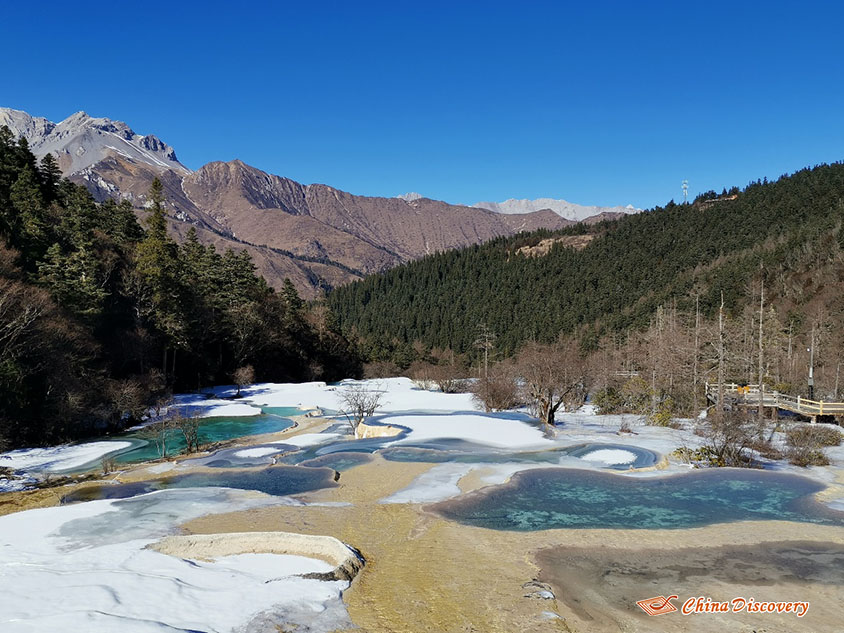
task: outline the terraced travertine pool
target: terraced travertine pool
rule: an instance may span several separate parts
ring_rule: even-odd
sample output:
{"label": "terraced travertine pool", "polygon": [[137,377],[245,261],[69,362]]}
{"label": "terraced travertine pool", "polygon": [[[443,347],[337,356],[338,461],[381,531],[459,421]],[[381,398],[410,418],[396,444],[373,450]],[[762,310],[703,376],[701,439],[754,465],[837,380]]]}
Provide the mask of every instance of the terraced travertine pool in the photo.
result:
{"label": "terraced travertine pool", "polygon": [[671,529],[695,527],[717,523],[748,520],[785,520],[844,526],[844,513],[829,509],[816,501],[813,495],[825,486],[803,477],[788,474],[741,469],[704,470],[662,477],[632,478],[595,471],[555,468],[519,472],[506,484],[491,487],[429,506],[442,516],[464,524],[500,530],[528,531],[561,528]]}
{"label": "terraced travertine pool", "polygon": [[[198,431],[200,444],[211,444],[238,438],[278,432],[291,427],[294,423],[289,417],[304,413],[295,407],[269,407],[261,409],[260,414],[253,416],[225,416],[201,418]],[[151,438],[149,429],[142,428],[107,438],[111,440],[126,440],[132,442],[132,446],[113,455],[113,459],[120,464],[136,463],[160,458],[159,448]],[[177,455],[184,452],[186,444],[181,432],[177,429],[167,430],[167,455]],[[73,469],[77,471],[83,471],[99,465],[99,460]]]}

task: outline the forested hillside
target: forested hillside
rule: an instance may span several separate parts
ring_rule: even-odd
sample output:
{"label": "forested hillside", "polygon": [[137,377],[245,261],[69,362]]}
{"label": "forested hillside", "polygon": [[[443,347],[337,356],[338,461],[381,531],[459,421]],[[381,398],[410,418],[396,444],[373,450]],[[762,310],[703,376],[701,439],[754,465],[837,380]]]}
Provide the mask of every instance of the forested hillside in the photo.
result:
{"label": "forested hillside", "polygon": [[138,418],[149,404],[173,389],[192,389],[210,384],[231,382],[233,371],[251,366],[258,380],[338,379],[361,371],[345,339],[334,330],[330,314],[321,306],[307,307],[289,282],[277,294],[258,276],[247,253],[221,252],[199,243],[194,233],[180,246],[167,236],[161,183],[154,181],[144,228],[128,203],[96,202],[86,190],[63,179],[51,154],[38,163],[24,140],[16,141],[7,128],[0,128],[0,445],[53,442],[118,428]]}
{"label": "forested hillside", "polygon": [[[813,326],[835,338],[844,328],[841,300],[844,283],[841,250],[844,246],[844,164],[831,164],[803,170],[773,182],[756,181],[741,191],[708,192],[689,204],[673,204],[590,227],[572,227],[556,233],[542,232],[495,240],[483,245],[436,254],[334,290],[328,299],[345,332],[359,336],[370,359],[403,361],[431,348],[449,349],[458,354],[477,355],[480,323],[494,334],[497,358],[510,356],[526,341],[553,342],[563,334],[576,335],[584,352],[614,345],[629,332],[645,331],[661,307],[674,313],[714,319],[723,298],[727,316],[738,320],[748,306],[758,304],[760,283],[764,279],[767,295],[765,309],[775,309],[778,326],[788,335],[789,353],[796,352],[798,338],[805,343]],[[520,253],[519,248],[553,237],[587,232],[595,237],[576,248],[557,243],[544,255]]]}

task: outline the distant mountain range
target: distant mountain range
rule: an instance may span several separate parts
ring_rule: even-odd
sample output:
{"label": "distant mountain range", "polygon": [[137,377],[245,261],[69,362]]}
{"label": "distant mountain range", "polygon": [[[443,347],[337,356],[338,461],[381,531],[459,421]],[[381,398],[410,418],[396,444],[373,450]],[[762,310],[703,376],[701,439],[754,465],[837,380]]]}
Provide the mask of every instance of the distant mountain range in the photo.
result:
{"label": "distant mountain range", "polygon": [[471,206],[491,210],[499,213],[520,215],[538,212],[544,210],[550,210],[557,214],[561,217],[574,222],[588,222],[590,219],[608,214],[626,214],[637,213],[641,211],[631,205],[610,207],[586,206],[573,203],[560,199],[540,198],[535,200],[523,199],[509,199],[503,202],[479,202]]}
{"label": "distant mountain range", "polygon": [[392,198],[358,196],[320,184],[305,185],[259,170],[240,161],[210,162],[194,172],[179,162],[174,149],[155,136],[136,134],[127,124],[78,112],[57,124],[15,109],[0,108],[0,126],[8,126],[16,136],[24,136],[37,157],[53,152],[66,178],[86,186],[99,201],[110,197],[130,200],[142,215],[151,181],[158,176],[164,185],[171,231],[179,240],[194,226],[201,241],[223,248],[249,251],[259,271],[276,288],[288,277],[307,298],[323,290],[431,253],[484,242],[494,238],[542,228],[559,229],[580,220],[591,222],[634,211],[626,207],[586,207],[553,200],[482,203],[472,206],[454,205],[413,194]]}

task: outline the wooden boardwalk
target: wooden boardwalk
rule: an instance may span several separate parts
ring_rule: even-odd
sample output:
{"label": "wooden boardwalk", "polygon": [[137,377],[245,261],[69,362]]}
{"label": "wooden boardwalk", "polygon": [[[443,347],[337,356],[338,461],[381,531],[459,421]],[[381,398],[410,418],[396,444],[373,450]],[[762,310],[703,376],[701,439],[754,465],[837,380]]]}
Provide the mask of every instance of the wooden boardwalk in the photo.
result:
{"label": "wooden boardwalk", "polygon": [[[793,396],[775,391],[765,390],[761,397],[763,407],[770,407],[788,411],[809,417],[814,421],[819,416],[844,416],[844,402],[831,402],[811,400],[800,396]],[[759,385],[748,385],[744,386],[734,383],[724,383],[723,388],[725,397],[745,404],[758,406],[760,399]],[[713,402],[717,402],[719,389],[718,383],[706,383],[706,389],[707,397]]]}

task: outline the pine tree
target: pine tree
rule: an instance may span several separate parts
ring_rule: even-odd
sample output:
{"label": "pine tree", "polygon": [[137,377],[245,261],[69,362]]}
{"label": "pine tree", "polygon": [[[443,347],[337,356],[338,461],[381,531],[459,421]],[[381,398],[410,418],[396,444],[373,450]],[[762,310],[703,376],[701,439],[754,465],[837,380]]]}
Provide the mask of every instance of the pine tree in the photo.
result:
{"label": "pine tree", "polygon": [[168,350],[185,346],[185,326],[181,303],[182,295],[180,284],[180,269],[177,246],[167,234],[167,225],[163,204],[163,188],[160,181],[157,177],[153,182],[150,192],[150,214],[147,220],[147,232],[137,249],[136,273],[141,291],[140,308],[145,315],[164,336],[162,371],[167,374],[167,360]]}
{"label": "pine tree", "polygon": [[48,153],[41,159],[40,172],[45,202],[50,203],[54,201],[58,197],[59,187],[62,175],[58,164],[52,154]]}
{"label": "pine tree", "polygon": [[10,192],[10,198],[13,206],[18,215],[17,222],[12,225],[13,234],[17,234],[18,240],[15,245],[30,254],[32,260],[37,260],[47,247],[47,224],[45,220],[44,205],[36,175],[27,165],[20,173],[16,181],[12,186]]}
{"label": "pine tree", "polygon": [[49,290],[57,302],[80,316],[95,316],[101,313],[107,292],[98,281],[97,261],[89,250],[79,250],[66,255],[62,253],[58,244],[53,244],[48,250],[44,260],[39,265],[39,279]]}
{"label": "pine tree", "polygon": [[300,297],[298,292],[289,278],[285,278],[281,292],[281,297],[285,310],[286,319],[288,326],[296,325],[301,323],[304,306],[304,302]]}

